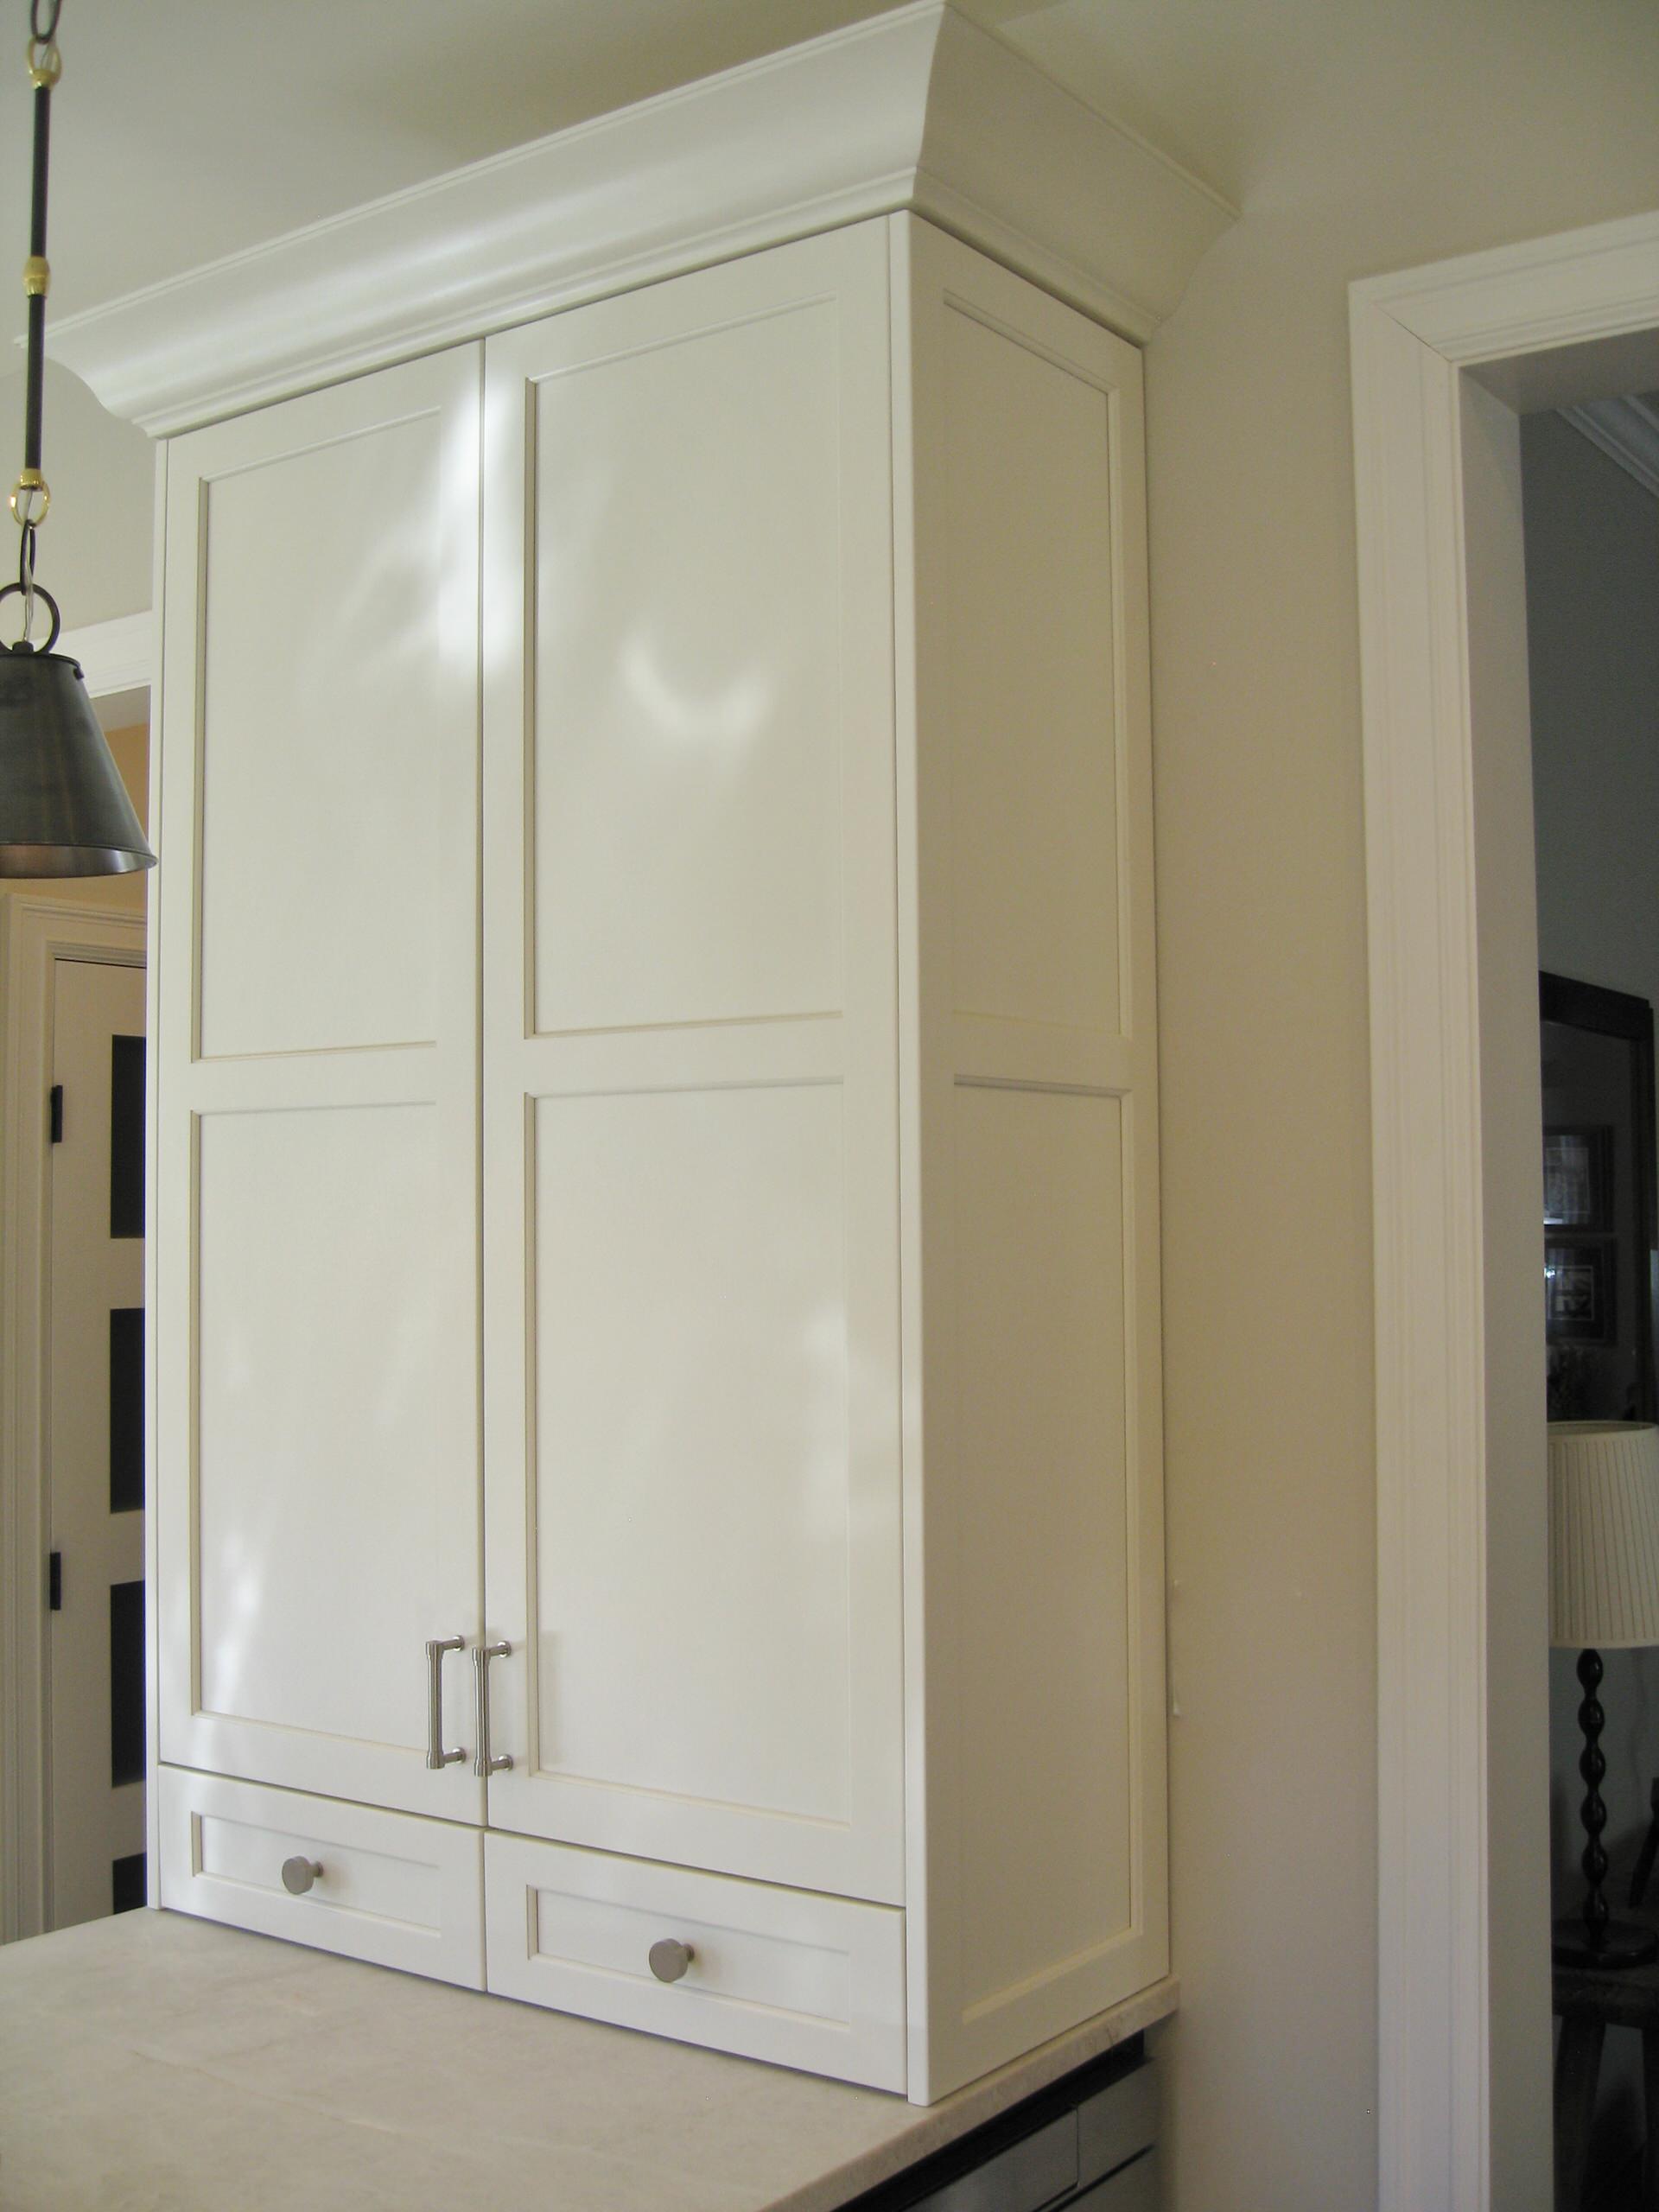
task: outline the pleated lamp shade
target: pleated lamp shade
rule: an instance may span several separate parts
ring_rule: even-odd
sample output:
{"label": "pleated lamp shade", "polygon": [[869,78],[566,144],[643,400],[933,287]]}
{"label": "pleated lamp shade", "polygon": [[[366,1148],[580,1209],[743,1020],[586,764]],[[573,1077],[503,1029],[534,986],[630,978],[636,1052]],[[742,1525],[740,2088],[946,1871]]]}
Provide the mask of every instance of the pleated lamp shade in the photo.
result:
{"label": "pleated lamp shade", "polygon": [[1635,1422],[1573,1421],[1548,1425],[1550,1635],[1552,1644],[1574,1649],[1619,1649],[1659,1644],[1659,1426]]}

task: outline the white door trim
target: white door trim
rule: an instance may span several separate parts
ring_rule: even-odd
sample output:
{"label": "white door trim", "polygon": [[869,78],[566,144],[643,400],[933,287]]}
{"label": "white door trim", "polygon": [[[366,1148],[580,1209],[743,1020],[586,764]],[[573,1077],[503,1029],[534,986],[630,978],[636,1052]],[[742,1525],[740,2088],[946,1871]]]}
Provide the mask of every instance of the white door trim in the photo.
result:
{"label": "white door trim", "polygon": [[0,1076],[0,1942],[41,1931],[45,1923],[44,1631],[46,1328],[49,1307],[46,1110],[53,1057],[53,963],[66,958],[143,966],[146,958],[144,920],[59,900],[15,894],[0,900],[0,972],[4,983],[3,1067]]}
{"label": "white door trim", "polygon": [[156,658],[156,625],[152,612],[144,611],[64,632],[59,650],[79,662],[88,692],[95,701],[108,696],[149,690]]}
{"label": "white door trim", "polygon": [[1371,1007],[1378,1520],[1379,2201],[1382,2212],[1416,2212],[1427,2204],[1483,2212],[1490,2202],[1487,1840],[1484,1329],[1473,786],[1459,409],[1459,371],[1659,325],[1659,216],[1650,214],[1357,284],[1351,289]]}

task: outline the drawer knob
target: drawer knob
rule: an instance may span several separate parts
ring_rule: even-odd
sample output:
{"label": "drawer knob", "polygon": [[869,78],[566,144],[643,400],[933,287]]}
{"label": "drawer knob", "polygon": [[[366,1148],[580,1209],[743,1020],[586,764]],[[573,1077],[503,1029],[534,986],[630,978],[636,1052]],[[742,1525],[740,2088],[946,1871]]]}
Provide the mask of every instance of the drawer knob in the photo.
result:
{"label": "drawer knob", "polygon": [[652,1944],[648,1954],[648,1961],[652,1973],[660,1981],[672,1984],[683,1977],[696,1955],[693,1947],[676,1939],[664,1938]]}
{"label": "drawer knob", "polygon": [[297,1855],[285,1860],[281,1870],[283,1885],[290,1894],[297,1897],[307,1893],[323,1872],[321,1863]]}

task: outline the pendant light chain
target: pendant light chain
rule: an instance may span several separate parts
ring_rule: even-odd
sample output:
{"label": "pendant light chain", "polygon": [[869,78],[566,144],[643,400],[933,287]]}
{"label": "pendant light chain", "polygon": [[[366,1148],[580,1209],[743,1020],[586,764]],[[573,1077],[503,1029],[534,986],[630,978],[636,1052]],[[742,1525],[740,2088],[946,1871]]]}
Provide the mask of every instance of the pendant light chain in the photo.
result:
{"label": "pendant light chain", "polygon": [[37,532],[49,509],[51,494],[41,468],[45,315],[51,272],[47,257],[48,184],[52,91],[61,77],[61,56],[56,41],[62,0],[30,0],[28,67],[35,89],[29,251],[23,270],[28,321],[23,466],[8,502],[20,528],[18,583],[23,601],[23,644],[31,644],[37,595],[35,576]]}
{"label": "pendant light chain", "polygon": [[[155,858],[92,706],[80,665],[73,655],[56,652],[61,620],[54,595],[35,581],[37,531],[46,518],[51,498],[41,467],[46,299],[51,277],[47,260],[47,181],[52,92],[60,79],[62,63],[56,40],[61,0],[30,0],[28,65],[34,88],[33,189],[24,288],[28,306],[28,367],[24,429],[24,465],[8,501],[20,530],[18,579],[0,588],[0,602],[18,595],[23,601],[24,633],[0,652],[0,878],[16,880],[122,874],[154,866]],[[41,604],[50,613],[49,632],[39,645],[31,635]]]}

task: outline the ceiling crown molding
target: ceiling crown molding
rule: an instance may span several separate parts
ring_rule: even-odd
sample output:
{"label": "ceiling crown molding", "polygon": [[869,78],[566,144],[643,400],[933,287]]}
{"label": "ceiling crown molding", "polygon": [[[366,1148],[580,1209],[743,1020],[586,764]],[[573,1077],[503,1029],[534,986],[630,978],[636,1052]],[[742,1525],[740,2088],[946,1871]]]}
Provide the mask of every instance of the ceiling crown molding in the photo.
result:
{"label": "ceiling crown molding", "polygon": [[1236,213],[1211,188],[1081,102],[941,0],[917,3],[469,166],[52,326],[48,349],[113,412],[161,435],[667,275],[872,215],[912,208],[1138,342],[1147,338],[1178,301],[1194,265]]}
{"label": "ceiling crown molding", "polygon": [[1560,410],[1566,419],[1637,480],[1650,493],[1659,497],[1659,411],[1645,397],[1624,397],[1567,407]]}

